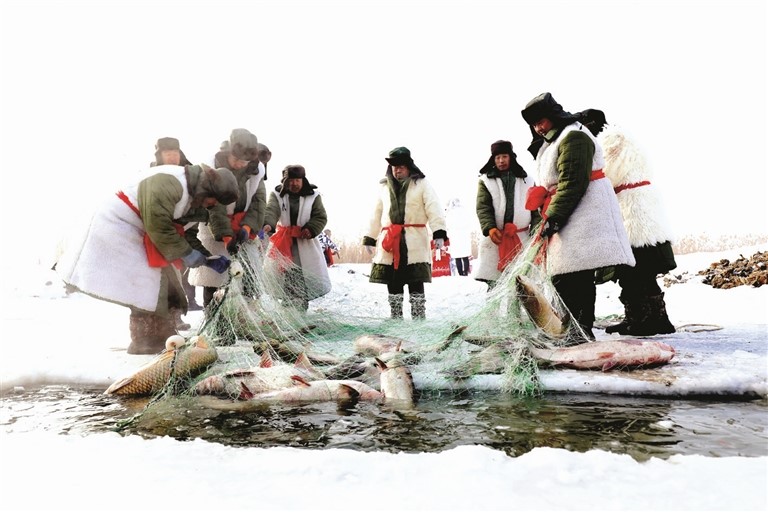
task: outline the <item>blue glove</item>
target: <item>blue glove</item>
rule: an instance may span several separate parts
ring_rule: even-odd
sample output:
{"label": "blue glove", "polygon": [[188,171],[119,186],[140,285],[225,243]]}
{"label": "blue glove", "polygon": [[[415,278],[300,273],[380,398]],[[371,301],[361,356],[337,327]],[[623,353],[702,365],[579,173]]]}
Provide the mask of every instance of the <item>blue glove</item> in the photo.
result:
{"label": "blue glove", "polygon": [[438,239],[434,239],[434,245],[436,250],[441,250],[444,246],[444,239],[442,238],[436,238]]}
{"label": "blue glove", "polygon": [[227,257],[223,256],[214,256],[206,259],[205,265],[214,270],[220,274],[224,273],[230,266],[231,262]]}
{"label": "blue glove", "polygon": [[206,256],[198,250],[193,249],[191,253],[181,258],[185,266],[189,268],[195,268],[205,264],[206,262]]}
{"label": "blue glove", "polygon": [[264,240],[265,234],[264,229],[260,229],[262,230],[259,230],[258,235],[257,235],[260,240]]}

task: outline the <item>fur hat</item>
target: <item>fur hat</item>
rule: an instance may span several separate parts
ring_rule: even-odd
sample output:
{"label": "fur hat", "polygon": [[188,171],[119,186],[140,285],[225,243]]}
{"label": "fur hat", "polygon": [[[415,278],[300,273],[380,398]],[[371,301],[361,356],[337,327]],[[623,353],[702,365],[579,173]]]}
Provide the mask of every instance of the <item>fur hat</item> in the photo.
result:
{"label": "fur hat", "polygon": [[389,156],[385,158],[389,165],[387,169],[387,175],[392,175],[392,166],[406,166],[409,170],[410,178],[424,178],[425,176],[421,170],[416,166],[411,156],[410,150],[406,147],[397,147],[389,152]]}
{"label": "fur hat", "polygon": [[309,183],[306,177],[306,171],[304,167],[300,165],[288,165],[283,169],[281,183],[276,189],[280,196],[282,196],[288,193],[287,181],[291,179],[302,179],[302,187],[298,194],[299,196],[311,195],[316,186]]}
{"label": "fur hat", "polygon": [[158,139],[155,146],[156,154],[158,154],[162,151],[171,150],[180,150],[180,144],[178,139],[170,137],[164,137]]}
{"label": "fur hat", "polygon": [[589,129],[594,136],[597,136],[604,128],[607,123],[605,115],[601,110],[593,109],[587,109],[576,114],[579,118],[580,122]]}
{"label": "fur hat", "polygon": [[547,92],[539,95],[530,101],[521,112],[522,116],[526,123],[532,126],[544,118],[549,119],[556,128],[561,128],[579,119],[578,116],[572,114],[564,110],[562,106],[556,102],[551,93]]}
{"label": "fur hat", "polygon": [[202,172],[197,191],[197,196],[216,198],[219,203],[226,205],[235,202],[238,197],[238,185],[237,180],[232,172],[226,168],[220,168],[214,169],[207,166],[202,166]]}
{"label": "fur hat", "polygon": [[257,137],[246,129],[239,128],[232,130],[229,142],[229,148],[232,155],[240,160],[251,161],[257,159],[259,150]]}
{"label": "fur hat", "polygon": [[502,140],[498,140],[491,145],[491,155],[487,162],[479,171],[480,174],[488,174],[489,177],[497,177],[499,172],[495,164],[495,157],[500,154],[506,154],[510,156],[510,164],[509,171],[517,177],[523,178],[528,175],[516,159],[516,154],[514,153],[512,144],[510,141]]}
{"label": "fur hat", "polygon": [[498,140],[491,145],[491,152],[493,157],[500,154],[507,154],[513,157],[513,147],[511,142],[503,140]]}

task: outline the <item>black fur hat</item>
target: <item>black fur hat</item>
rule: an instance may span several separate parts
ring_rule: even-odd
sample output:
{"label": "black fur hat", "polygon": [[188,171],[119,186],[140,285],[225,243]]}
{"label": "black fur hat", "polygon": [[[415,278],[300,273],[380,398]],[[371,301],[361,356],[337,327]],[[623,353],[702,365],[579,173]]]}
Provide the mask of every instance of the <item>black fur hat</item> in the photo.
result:
{"label": "black fur hat", "polygon": [[403,165],[408,168],[410,177],[414,179],[424,178],[425,176],[423,172],[416,166],[411,156],[410,150],[406,147],[397,147],[389,152],[389,155],[385,159],[389,164],[387,168],[386,175],[391,176],[392,174],[392,166],[399,166]]}
{"label": "black fur hat", "polygon": [[309,183],[306,177],[306,171],[304,167],[300,165],[288,165],[283,169],[281,183],[276,189],[279,193],[282,196],[288,193],[287,181],[291,179],[302,179],[302,187],[298,194],[299,196],[311,195],[317,187]]}
{"label": "black fur hat", "polygon": [[530,101],[521,112],[522,116],[528,125],[533,125],[544,118],[548,118],[556,128],[561,128],[579,119],[578,116],[564,110],[562,106],[558,103],[548,91],[539,95]]}
{"label": "black fur hat", "polygon": [[592,109],[587,109],[576,114],[579,118],[580,122],[589,129],[592,134],[596,136],[602,131],[607,123],[605,115],[602,110]]}
{"label": "black fur hat", "polygon": [[480,174],[488,174],[489,177],[497,177],[499,172],[495,165],[495,157],[500,154],[508,154],[510,157],[510,164],[509,171],[517,177],[525,178],[527,174],[522,167],[516,160],[516,154],[514,153],[512,144],[510,141],[502,140],[498,140],[491,145],[491,156],[484,166],[479,170]]}

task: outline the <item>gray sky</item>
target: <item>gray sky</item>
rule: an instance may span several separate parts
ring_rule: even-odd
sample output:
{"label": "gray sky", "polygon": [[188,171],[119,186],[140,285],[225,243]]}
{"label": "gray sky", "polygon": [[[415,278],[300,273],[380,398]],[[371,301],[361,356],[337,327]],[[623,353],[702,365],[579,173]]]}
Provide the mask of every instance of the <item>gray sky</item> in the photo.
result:
{"label": "gray sky", "polygon": [[31,221],[51,222],[51,210],[22,192],[32,187],[34,196],[53,203],[57,223],[84,210],[88,197],[102,196],[151,162],[156,138],[174,135],[193,162],[208,161],[233,127],[247,127],[273,150],[268,187],[273,188],[284,165],[302,163],[323,194],[334,234],[356,236],[367,222],[375,186],[386,170],[385,155],[395,146],[407,146],[444,201],[455,196],[473,204],[478,173],[496,139],[511,139],[521,165],[533,173],[533,160],[525,150],[531,137],[519,112],[532,97],[548,90],[570,112],[600,107],[610,122],[623,126],[646,152],[678,235],[721,232],[768,233],[766,206],[766,6],[764,1],[582,1],[248,2],[206,1],[167,2],[27,1],[3,1],[1,11],[2,149],[5,183],[4,217],[8,230],[27,228],[9,220],[8,213],[33,209]]}

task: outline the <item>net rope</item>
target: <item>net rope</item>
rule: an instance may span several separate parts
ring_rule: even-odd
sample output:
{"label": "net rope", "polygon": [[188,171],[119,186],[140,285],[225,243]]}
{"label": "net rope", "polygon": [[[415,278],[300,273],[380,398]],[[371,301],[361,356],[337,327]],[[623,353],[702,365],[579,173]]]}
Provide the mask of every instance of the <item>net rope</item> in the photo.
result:
{"label": "net rope", "polygon": [[[153,396],[147,407],[167,396],[194,396],[199,384],[206,379],[260,366],[266,358],[274,364],[295,365],[302,356],[327,379],[363,379],[376,364],[373,355],[355,350],[357,339],[368,336],[380,341],[400,342],[397,352],[377,355],[408,366],[412,374],[417,392],[423,393],[475,389],[492,389],[523,396],[537,395],[541,392],[538,363],[529,350],[531,345],[542,348],[555,348],[565,343],[561,337],[549,335],[535,324],[523,306],[516,285],[518,276],[527,276],[561,319],[568,314],[538,260],[542,242],[534,240],[524,245],[519,256],[509,264],[479,306],[461,309],[450,321],[428,318],[419,320],[372,317],[362,311],[315,308],[304,310],[288,292],[294,284],[287,281],[300,275],[299,269],[289,260],[277,261],[267,254],[265,244],[258,239],[250,242],[234,255],[228,281],[216,293],[213,301],[206,309],[205,319],[194,334],[205,338],[216,350],[216,362],[203,371],[190,374],[173,372],[161,391]],[[222,392],[226,398],[237,399],[240,391],[236,384]],[[441,308],[438,299],[431,299],[431,308]]]}

